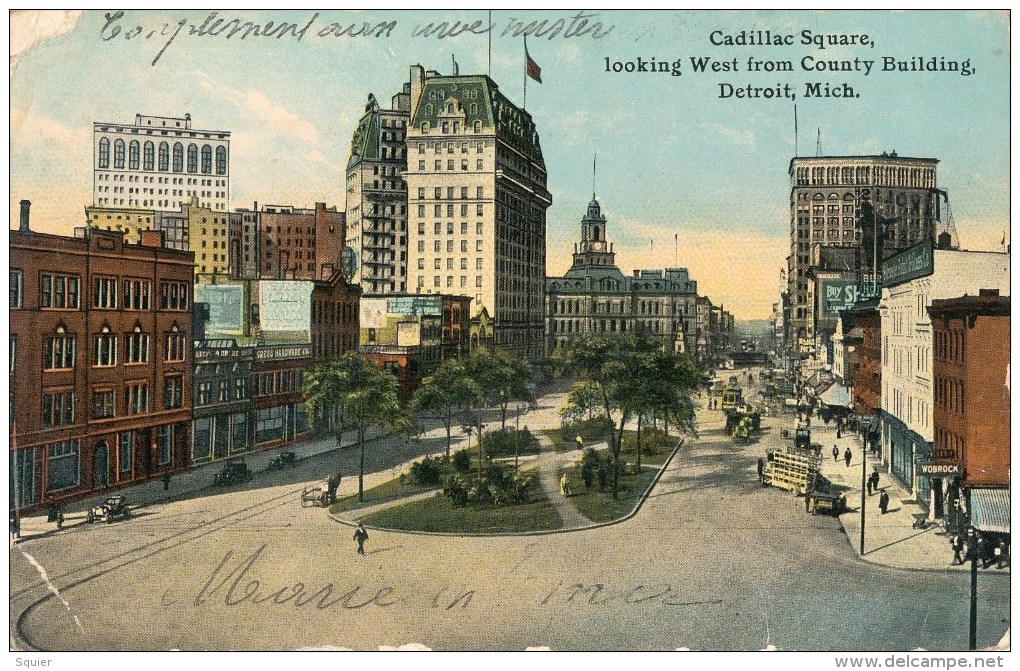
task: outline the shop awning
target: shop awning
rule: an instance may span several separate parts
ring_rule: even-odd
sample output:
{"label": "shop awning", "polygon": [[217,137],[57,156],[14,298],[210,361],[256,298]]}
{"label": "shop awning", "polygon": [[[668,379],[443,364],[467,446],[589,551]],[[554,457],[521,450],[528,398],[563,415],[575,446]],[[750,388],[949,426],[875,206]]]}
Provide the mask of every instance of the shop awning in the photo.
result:
{"label": "shop awning", "polygon": [[827,406],[834,407],[850,407],[851,401],[849,391],[845,386],[838,384],[833,384],[820,394],[820,401]]}
{"label": "shop awning", "polygon": [[971,523],[975,528],[982,531],[1006,533],[1010,533],[1010,495],[1008,489],[970,489]]}

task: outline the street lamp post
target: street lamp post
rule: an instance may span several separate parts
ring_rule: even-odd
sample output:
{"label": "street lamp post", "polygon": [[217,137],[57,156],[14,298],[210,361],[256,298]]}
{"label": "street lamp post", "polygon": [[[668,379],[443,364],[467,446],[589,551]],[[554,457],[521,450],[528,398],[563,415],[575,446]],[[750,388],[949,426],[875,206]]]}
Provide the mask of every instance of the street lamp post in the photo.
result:
{"label": "street lamp post", "polygon": [[973,543],[967,548],[971,555],[970,586],[969,630],[969,650],[977,650],[977,562],[978,558],[977,545]]}

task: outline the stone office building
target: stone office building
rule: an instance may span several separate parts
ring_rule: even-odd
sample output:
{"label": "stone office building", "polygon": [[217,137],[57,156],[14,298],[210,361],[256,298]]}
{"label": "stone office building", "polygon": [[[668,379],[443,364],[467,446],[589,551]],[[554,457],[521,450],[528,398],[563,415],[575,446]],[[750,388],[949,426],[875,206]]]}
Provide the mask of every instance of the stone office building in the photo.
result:
{"label": "stone office building", "polygon": [[877,247],[879,261],[924,240],[936,238],[940,215],[940,193],[937,188],[937,159],[904,157],[894,152],[879,155],[795,157],[789,163],[790,191],[790,252],[788,260],[786,293],[789,303],[786,338],[788,347],[794,351],[808,351],[816,346],[816,302],[811,299],[809,270],[815,262],[816,247],[850,247],[860,249],[859,266],[844,269],[849,273],[864,272],[873,284],[874,253]]}
{"label": "stone office building", "polygon": [[143,231],[141,244],[127,244],[122,233],[82,227],[71,237],[38,233],[30,229],[28,201],[22,201],[21,228],[9,232],[10,253],[11,504],[23,507],[85,497],[183,470],[188,465],[191,419],[191,314],[193,253],[165,248],[160,231]]}
{"label": "stone office building", "polygon": [[249,451],[252,447],[252,426],[253,418],[251,392],[254,348],[238,346],[235,340],[223,338],[196,341],[194,346],[193,403],[193,439],[191,451],[192,462],[197,464],[229,457]]}

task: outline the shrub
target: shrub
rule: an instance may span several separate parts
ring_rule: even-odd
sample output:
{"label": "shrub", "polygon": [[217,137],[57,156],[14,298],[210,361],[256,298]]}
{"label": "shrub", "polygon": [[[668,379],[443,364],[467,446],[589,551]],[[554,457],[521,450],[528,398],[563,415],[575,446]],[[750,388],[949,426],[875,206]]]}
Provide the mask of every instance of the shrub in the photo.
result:
{"label": "shrub", "polygon": [[538,444],[535,438],[528,429],[517,430],[513,428],[492,430],[483,436],[484,453],[493,456],[510,456],[516,453],[522,454],[538,452]]}
{"label": "shrub", "polygon": [[511,468],[493,463],[485,469],[485,477],[480,483],[477,477],[463,474],[454,474],[448,477],[443,493],[450,498],[454,506],[459,507],[470,505],[489,505],[502,506],[528,502],[530,489],[534,481],[532,476],[515,471]]}
{"label": "shrub", "polygon": [[443,470],[442,460],[438,458],[433,458],[426,456],[422,461],[413,463],[410,468],[410,475],[413,483],[422,486],[434,486],[440,483]]}
{"label": "shrub", "polygon": [[[642,455],[652,455],[664,453],[670,445],[670,441],[666,436],[663,430],[656,428],[642,429],[641,440],[641,451]],[[636,435],[628,435],[624,437],[622,445],[622,452],[627,453],[635,453],[637,445]]]}
{"label": "shrub", "polygon": [[461,450],[454,453],[453,458],[453,468],[460,473],[466,473],[470,470],[471,464],[471,457],[467,450]]}
{"label": "shrub", "polygon": [[608,439],[612,433],[613,429],[613,423],[604,417],[598,417],[590,419],[568,423],[561,425],[561,439],[566,444],[573,444],[577,435],[581,435],[585,442],[590,442],[602,439]]}

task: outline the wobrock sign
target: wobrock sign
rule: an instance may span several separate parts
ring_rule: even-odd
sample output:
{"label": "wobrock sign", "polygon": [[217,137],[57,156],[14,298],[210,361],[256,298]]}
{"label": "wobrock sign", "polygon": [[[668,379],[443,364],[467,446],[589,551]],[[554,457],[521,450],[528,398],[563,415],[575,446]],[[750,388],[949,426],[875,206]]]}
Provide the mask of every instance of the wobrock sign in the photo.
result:
{"label": "wobrock sign", "polygon": [[919,462],[917,465],[918,474],[931,477],[954,476],[962,475],[962,468],[957,464],[939,464],[927,462]]}

